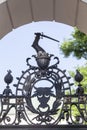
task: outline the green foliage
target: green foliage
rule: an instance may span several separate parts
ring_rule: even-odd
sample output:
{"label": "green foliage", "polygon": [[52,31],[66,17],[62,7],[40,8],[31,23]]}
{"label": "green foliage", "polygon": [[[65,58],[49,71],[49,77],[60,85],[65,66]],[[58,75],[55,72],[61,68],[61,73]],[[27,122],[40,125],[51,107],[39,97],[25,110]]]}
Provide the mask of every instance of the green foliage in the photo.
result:
{"label": "green foliage", "polygon": [[[77,57],[78,58],[85,57],[83,58],[87,59],[87,35],[83,33],[79,30],[76,28],[75,27],[74,32],[71,33],[73,34],[71,34],[73,38],[65,41],[63,43],[61,46],[61,48],[60,48],[66,57],[73,53],[73,55]],[[84,88],[84,90],[87,94],[87,64],[81,67],[77,67],[76,70],[77,68],[80,72],[81,73],[83,74],[84,78],[84,79],[81,83]],[[70,71],[72,72],[69,72],[72,78],[73,76],[74,78],[75,73],[76,72]],[[76,81],[75,84],[77,85]]]}
{"label": "green foliage", "polygon": [[[72,39],[68,39],[63,42],[60,48],[63,53],[66,57],[70,56],[72,54],[79,59],[83,57],[83,58],[87,59],[87,35],[83,33],[79,30],[76,28],[75,28],[73,33],[70,35],[72,35]],[[83,76],[84,78],[81,82],[81,84],[84,89],[84,93],[87,94],[87,64],[86,64],[83,66],[75,68],[78,69]],[[76,117],[82,116],[81,115],[76,106],[74,104],[72,107],[72,113],[71,111],[72,115],[74,115]],[[73,88],[71,93],[74,94],[76,90],[75,91],[75,87],[77,88],[76,86],[78,86],[78,84],[75,80],[75,86],[74,88]],[[75,78],[74,77],[76,73],[73,71],[68,72],[70,73],[71,77]],[[84,108],[85,107],[83,103],[82,105],[81,103],[80,108]],[[78,99],[74,98],[73,101],[75,100],[75,102],[78,102]],[[77,122],[77,121],[78,120],[74,121]],[[87,106],[86,107],[87,109]]]}
{"label": "green foliage", "polygon": [[70,56],[70,54],[72,54],[76,57],[78,58],[85,57],[83,58],[87,59],[87,35],[81,32],[80,31],[80,30],[76,29],[78,28],[75,28],[73,33],[70,35],[72,35],[72,39],[65,40],[62,44],[60,48],[63,53],[66,57]]}

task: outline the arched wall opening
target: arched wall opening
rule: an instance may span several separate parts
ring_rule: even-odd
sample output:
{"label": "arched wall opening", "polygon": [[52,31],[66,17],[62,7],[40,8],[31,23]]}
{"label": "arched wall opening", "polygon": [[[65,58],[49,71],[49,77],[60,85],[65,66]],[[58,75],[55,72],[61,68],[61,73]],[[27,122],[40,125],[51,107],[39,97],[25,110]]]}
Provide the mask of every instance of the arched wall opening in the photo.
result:
{"label": "arched wall opening", "polygon": [[[26,70],[27,66],[26,65],[26,58],[30,57],[31,59],[32,55],[36,54],[35,50],[31,47],[31,46],[33,42],[35,37],[34,33],[37,32],[42,32],[46,35],[56,39],[60,41],[59,43],[56,42],[49,39],[44,38],[40,39],[39,45],[40,44],[49,54],[53,54],[58,57],[59,57],[60,61],[59,67],[63,69],[69,70],[74,69],[75,66],[79,64],[84,64],[84,59],[80,60],[76,60],[73,56],[68,57],[70,58],[65,58],[62,54],[59,48],[64,39],[71,38],[71,34],[73,31],[73,27],[72,27],[68,25],[63,24],[56,22],[48,22],[46,21],[42,22],[34,22],[30,24],[27,24],[18,28],[13,30],[13,31],[9,33],[0,40],[0,59],[1,63],[0,72],[0,81],[2,85],[1,92],[5,88],[4,77],[8,69],[12,70],[12,74],[14,78],[14,80],[13,84],[17,82],[16,77],[18,77],[21,75],[21,71],[24,70]],[[33,65],[37,65],[36,64],[33,58],[31,61],[32,66]],[[15,89],[14,87],[13,89]]]}
{"label": "arched wall opening", "polygon": [[[85,63],[82,61],[76,63],[77,61],[72,57],[71,56],[68,60],[63,57],[59,49],[60,45],[64,39],[65,38],[70,38],[70,35],[73,30],[73,28],[69,26],[68,25],[70,24],[66,25],[56,22],[36,22],[28,24],[27,22],[19,24],[20,25],[16,26],[18,24],[13,24],[13,20],[11,14],[10,14],[11,26],[8,23],[7,25],[4,23],[6,25],[6,30],[1,31],[1,37],[5,37],[1,39],[0,50],[0,60],[1,64],[0,73],[0,84],[2,85],[0,89],[0,93],[2,93],[4,88],[6,87],[6,84],[4,82],[4,77],[6,73],[7,70],[12,70],[12,74],[14,78],[14,83],[11,84],[10,87],[13,93],[13,91],[15,91],[12,85],[13,84],[17,82],[16,77],[20,77],[21,73],[23,73],[22,69],[23,70],[27,70],[25,69],[29,66],[26,66],[26,58],[31,58],[33,53],[34,54],[36,53],[31,46],[34,40],[34,33],[37,32],[42,32],[46,35],[54,38],[60,41],[59,43],[54,43],[56,42],[44,38],[40,39],[40,43],[43,48],[50,54],[53,54],[59,58],[60,60],[59,68],[64,69],[62,70],[68,69],[66,70],[73,69],[73,68],[76,64],[80,64],[80,62]],[[35,66],[36,65],[34,61],[31,61],[31,64]],[[72,26],[76,25],[76,20],[74,24]],[[4,28],[2,27],[4,29],[5,29],[5,26]],[[16,0],[19,1],[21,0]],[[50,21],[52,20],[47,20]],[[8,26],[9,25],[9,28]],[[25,26],[22,26],[23,25]]]}
{"label": "arched wall opening", "polygon": [[[31,56],[31,55],[36,52],[31,48],[31,45],[34,39],[34,32],[38,31],[50,36],[60,41],[59,46],[58,44],[48,40],[43,39],[41,43],[44,48],[50,53],[54,53],[55,51],[55,55],[59,56],[59,52],[58,49],[64,37],[65,38],[66,38],[70,36],[70,34],[66,35],[68,31],[75,26],[85,33],[87,33],[86,18],[87,20],[87,4],[81,0],[65,0],[67,1],[61,0],[0,0],[1,4],[0,5],[0,34],[1,44],[0,49],[2,53],[1,54],[1,70],[3,70],[3,73],[1,77],[4,77],[5,73],[6,73],[7,69],[12,69],[12,70],[17,66],[15,73],[15,75],[19,73],[22,68],[23,64],[25,68],[25,62],[27,55]],[[72,65],[68,66],[68,65],[73,63],[72,62],[71,63],[72,59],[71,57],[71,61],[67,62],[67,60],[62,57],[61,60],[61,66],[69,68]],[[61,24],[59,23],[64,23],[60,29]],[[65,66],[65,62],[69,64]],[[18,73],[19,66],[21,68]],[[33,26],[31,30],[31,28],[32,24]],[[56,30],[53,32],[54,28]],[[35,26],[38,25],[38,28]],[[76,62],[74,61],[73,61],[74,64]],[[46,23],[44,22],[42,21],[46,21]],[[10,36],[10,40],[8,40],[9,38]],[[64,26],[67,26],[67,30],[66,27]],[[84,63],[83,60],[82,63]],[[20,34],[21,31],[21,36]],[[46,48],[45,46],[46,43]]]}
{"label": "arched wall opening", "polygon": [[53,21],[66,24],[74,27],[75,26],[79,28],[82,32],[87,33],[87,22],[86,24],[87,18],[87,5],[86,0],[65,0],[67,1],[61,0],[26,0],[0,0],[0,38],[4,37],[6,34],[19,27],[20,26],[34,22],[45,21]]}

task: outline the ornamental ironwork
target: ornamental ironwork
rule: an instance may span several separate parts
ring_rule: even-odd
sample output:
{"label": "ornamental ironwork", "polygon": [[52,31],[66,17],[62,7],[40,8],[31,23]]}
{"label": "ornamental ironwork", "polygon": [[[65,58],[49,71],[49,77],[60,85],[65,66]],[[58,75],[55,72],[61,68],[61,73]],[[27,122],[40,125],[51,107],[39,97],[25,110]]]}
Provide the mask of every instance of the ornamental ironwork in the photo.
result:
{"label": "ornamental ironwork", "polygon": [[[83,76],[77,69],[76,71],[75,80],[78,84],[78,86],[74,93],[72,93],[72,89],[74,85],[71,80],[71,78],[66,72],[66,70],[62,70],[58,67],[59,63],[59,58],[54,56],[53,54],[50,54],[45,51],[42,47],[40,47],[38,43],[40,39],[40,37],[43,37],[48,38],[57,42],[59,42],[59,41],[40,33],[35,33],[36,36],[32,46],[35,49],[37,53],[36,55],[32,55],[32,58],[27,58],[26,60],[27,66],[28,68],[24,71],[22,71],[21,77],[17,77],[17,83],[13,85],[16,87],[16,94],[13,94],[13,93],[10,87],[10,83],[12,83],[13,79],[13,77],[11,73],[11,70],[9,70],[4,78],[4,80],[7,85],[3,92],[0,96],[0,121],[1,125],[24,125],[22,124],[29,125],[49,125],[68,124],[83,124],[83,125],[87,123],[87,96],[85,93],[84,95],[84,90],[80,82],[83,80]],[[34,58],[37,65],[32,65],[30,64],[32,59],[33,58]],[[53,64],[50,64],[51,60],[54,60]]]}

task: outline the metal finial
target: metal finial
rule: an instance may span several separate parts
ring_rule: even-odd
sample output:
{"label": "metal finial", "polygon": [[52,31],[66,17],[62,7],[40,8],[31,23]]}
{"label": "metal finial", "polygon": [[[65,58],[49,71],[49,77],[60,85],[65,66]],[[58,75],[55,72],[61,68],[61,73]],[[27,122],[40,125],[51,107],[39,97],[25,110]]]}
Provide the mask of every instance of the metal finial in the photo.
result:
{"label": "metal finial", "polygon": [[11,74],[12,71],[10,70],[8,70],[6,76],[4,77],[4,81],[9,85],[13,80],[13,76]]}
{"label": "metal finial", "polygon": [[83,75],[77,70],[76,69],[76,74],[74,78],[75,80],[76,81],[80,83],[83,79]]}

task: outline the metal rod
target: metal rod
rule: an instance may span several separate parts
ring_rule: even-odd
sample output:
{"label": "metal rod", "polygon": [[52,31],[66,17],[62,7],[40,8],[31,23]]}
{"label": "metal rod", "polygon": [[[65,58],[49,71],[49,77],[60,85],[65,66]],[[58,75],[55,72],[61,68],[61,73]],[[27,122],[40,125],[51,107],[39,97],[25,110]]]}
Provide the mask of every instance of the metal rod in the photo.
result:
{"label": "metal rod", "polygon": [[[39,32],[40,36],[50,39],[54,41],[59,42],[59,41],[55,39],[43,34],[42,32],[42,34],[40,33]],[[38,33],[35,33],[36,36]]]}
{"label": "metal rod", "polygon": [[59,41],[55,39],[45,35],[41,34],[41,36],[49,39],[53,40],[57,42],[59,42]]}

